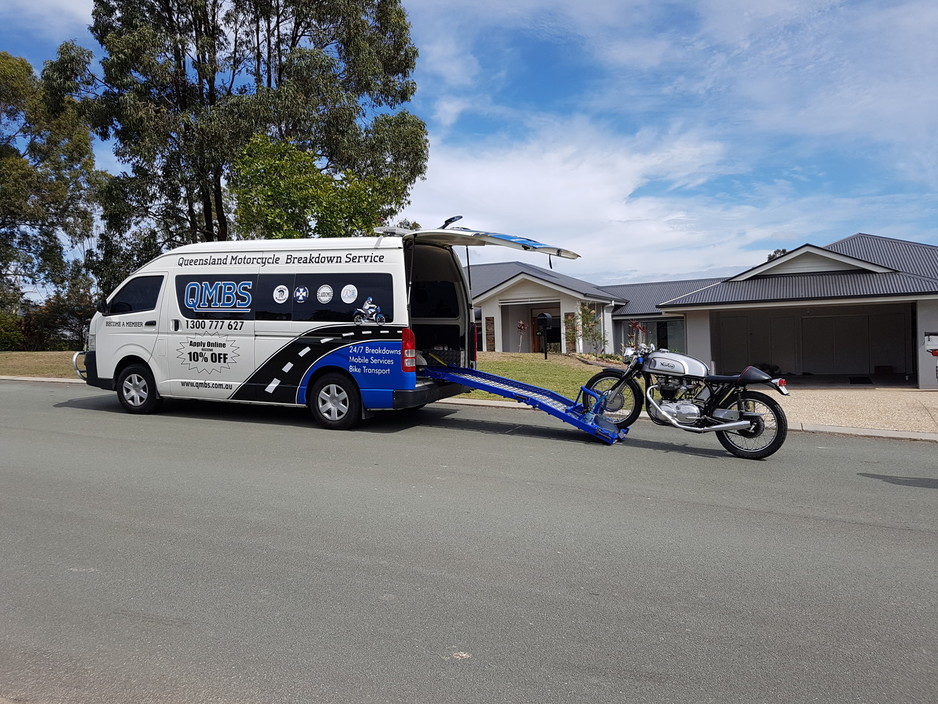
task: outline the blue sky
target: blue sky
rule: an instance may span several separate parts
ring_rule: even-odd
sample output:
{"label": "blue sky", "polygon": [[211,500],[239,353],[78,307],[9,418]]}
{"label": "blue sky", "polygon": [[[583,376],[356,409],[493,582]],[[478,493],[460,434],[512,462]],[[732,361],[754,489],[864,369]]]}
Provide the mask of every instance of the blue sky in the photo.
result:
{"label": "blue sky", "polygon": [[[728,274],[760,264],[774,248],[829,243],[859,231],[938,245],[938,4],[930,0],[697,0],[404,0],[420,55],[417,74],[418,92],[410,108],[427,122],[432,142],[428,176],[413,189],[411,205],[401,215],[431,227],[458,213],[466,226],[525,235],[579,252],[583,259],[554,264],[559,271],[601,284]],[[94,48],[85,28],[90,19],[91,0],[5,0],[0,8],[0,49],[29,58],[38,67],[67,38]],[[472,261],[514,258],[511,254],[479,253]]]}

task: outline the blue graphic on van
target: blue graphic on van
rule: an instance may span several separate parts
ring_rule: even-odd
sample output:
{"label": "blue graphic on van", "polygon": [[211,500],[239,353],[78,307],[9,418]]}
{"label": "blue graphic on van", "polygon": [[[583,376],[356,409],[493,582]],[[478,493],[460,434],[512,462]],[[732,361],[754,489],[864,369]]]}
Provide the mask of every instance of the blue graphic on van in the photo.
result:
{"label": "blue graphic on van", "polygon": [[251,292],[253,281],[192,281],[186,284],[183,297],[183,302],[185,307],[195,312],[237,311],[250,311],[252,302],[252,296]]}

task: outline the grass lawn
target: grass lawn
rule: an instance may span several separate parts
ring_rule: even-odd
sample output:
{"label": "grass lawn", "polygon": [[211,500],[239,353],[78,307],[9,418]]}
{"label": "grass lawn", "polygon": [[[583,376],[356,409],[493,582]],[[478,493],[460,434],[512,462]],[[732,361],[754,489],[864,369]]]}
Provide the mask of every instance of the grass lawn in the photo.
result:
{"label": "grass lawn", "polygon": [[78,378],[72,366],[71,359],[74,353],[73,351],[38,352],[19,352],[1,351],[0,356],[0,376],[48,377],[57,378]]}
{"label": "grass lawn", "polygon": [[[590,365],[572,356],[551,354],[546,361],[541,354],[509,353],[479,353],[478,367],[482,371],[555,391],[571,399],[575,399],[581,386],[594,374],[602,367]],[[71,364],[72,352],[0,352],[0,376],[48,377],[59,378],[77,378]],[[502,397],[478,391],[462,395],[467,398],[504,400]]]}
{"label": "grass lawn", "polygon": [[[482,371],[554,391],[570,399],[575,399],[582,385],[602,368],[584,362],[572,356],[552,354],[545,361],[543,354],[479,352],[478,368]],[[503,397],[476,390],[462,396],[466,398],[506,400]]]}

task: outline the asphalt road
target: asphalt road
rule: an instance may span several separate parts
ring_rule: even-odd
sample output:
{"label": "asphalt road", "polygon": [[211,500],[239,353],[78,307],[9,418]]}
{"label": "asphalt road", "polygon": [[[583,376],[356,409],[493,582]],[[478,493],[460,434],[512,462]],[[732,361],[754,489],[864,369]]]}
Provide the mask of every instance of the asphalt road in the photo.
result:
{"label": "asphalt road", "polygon": [[938,463],[934,444],[793,432],[779,454],[759,463],[732,458],[711,438],[638,423],[626,442],[610,448],[540,412],[436,405],[414,413],[380,416],[354,432],[317,430],[302,411],[215,404],[171,403],[158,415],[142,417],[122,413],[114,395],[82,386],[0,381],[0,703],[349,702],[475,703],[628,702],[935,702],[938,697]]}

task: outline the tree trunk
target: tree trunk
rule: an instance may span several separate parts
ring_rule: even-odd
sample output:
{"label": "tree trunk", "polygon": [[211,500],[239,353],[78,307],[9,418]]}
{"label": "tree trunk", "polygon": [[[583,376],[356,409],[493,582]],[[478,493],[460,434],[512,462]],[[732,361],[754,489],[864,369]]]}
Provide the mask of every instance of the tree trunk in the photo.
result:
{"label": "tree trunk", "polygon": [[227,217],[224,210],[223,195],[223,190],[221,174],[221,168],[216,166],[214,170],[214,182],[213,186],[215,202],[215,209],[218,225],[218,234],[217,239],[220,241],[228,240],[229,238]]}

